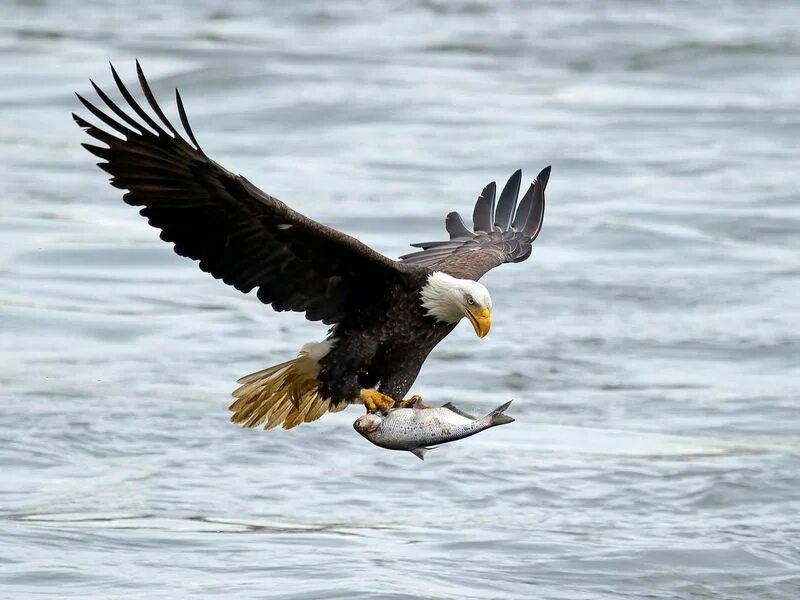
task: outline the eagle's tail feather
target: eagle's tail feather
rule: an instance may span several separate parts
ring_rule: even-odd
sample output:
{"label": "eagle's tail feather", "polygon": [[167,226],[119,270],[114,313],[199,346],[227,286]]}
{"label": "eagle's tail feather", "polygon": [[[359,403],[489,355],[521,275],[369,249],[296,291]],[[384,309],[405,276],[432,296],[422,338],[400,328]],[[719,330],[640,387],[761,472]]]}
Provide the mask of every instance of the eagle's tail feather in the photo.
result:
{"label": "eagle's tail feather", "polygon": [[290,429],[302,423],[316,420],[328,411],[335,412],[346,407],[345,403],[331,405],[330,400],[322,397],[319,387],[318,375],[320,370],[319,361],[329,347],[320,348],[324,343],[305,346],[297,358],[267,368],[243,377],[237,382],[241,384],[232,394],[237,399],[228,407],[233,413],[231,421],[248,428],[264,425],[264,429],[271,429],[282,423],[284,429]]}

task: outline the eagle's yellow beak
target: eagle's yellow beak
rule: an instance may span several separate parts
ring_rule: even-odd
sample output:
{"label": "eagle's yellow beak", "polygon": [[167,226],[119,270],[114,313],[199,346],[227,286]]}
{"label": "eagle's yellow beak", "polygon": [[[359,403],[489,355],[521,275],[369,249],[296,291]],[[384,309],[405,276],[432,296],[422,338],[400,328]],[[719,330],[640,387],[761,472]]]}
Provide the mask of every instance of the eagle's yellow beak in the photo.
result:
{"label": "eagle's yellow beak", "polygon": [[472,324],[476,334],[479,338],[483,338],[489,333],[491,326],[491,312],[489,308],[484,308],[478,313],[471,310],[467,309],[466,315]]}

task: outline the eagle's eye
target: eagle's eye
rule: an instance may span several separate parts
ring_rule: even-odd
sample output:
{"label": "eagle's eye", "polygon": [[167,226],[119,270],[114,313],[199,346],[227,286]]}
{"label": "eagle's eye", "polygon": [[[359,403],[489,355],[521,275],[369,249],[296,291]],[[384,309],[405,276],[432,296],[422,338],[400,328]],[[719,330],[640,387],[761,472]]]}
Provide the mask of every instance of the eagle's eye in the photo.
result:
{"label": "eagle's eye", "polygon": [[470,295],[468,295],[467,298],[467,303],[470,305],[474,305],[475,303],[474,298]]}

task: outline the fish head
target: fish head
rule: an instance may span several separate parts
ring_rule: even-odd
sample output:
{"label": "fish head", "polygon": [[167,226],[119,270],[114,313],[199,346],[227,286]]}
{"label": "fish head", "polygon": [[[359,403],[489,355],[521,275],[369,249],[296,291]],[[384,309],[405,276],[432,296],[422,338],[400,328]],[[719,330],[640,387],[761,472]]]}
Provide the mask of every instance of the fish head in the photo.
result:
{"label": "fish head", "polygon": [[377,414],[369,413],[357,419],[353,424],[356,431],[365,436],[365,437],[374,432],[379,428],[383,421],[383,417]]}

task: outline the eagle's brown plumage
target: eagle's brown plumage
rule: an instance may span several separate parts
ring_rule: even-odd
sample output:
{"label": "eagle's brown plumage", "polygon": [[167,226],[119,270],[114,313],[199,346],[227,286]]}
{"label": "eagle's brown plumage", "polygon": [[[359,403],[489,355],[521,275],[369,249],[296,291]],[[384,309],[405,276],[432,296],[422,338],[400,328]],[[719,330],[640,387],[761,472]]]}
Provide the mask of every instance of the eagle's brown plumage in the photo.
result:
{"label": "eagle's brown plumage", "polygon": [[111,175],[111,185],[126,190],[124,202],[141,208],[139,212],[179,254],[199,261],[200,268],[245,293],[257,288],[257,298],[276,309],[304,312],[307,318],[333,325],[326,343],[306,347],[298,358],[241,379],[232,419],[247,426],[283,424],[287,429],[354,402],[360,389],[373,387],[396,399],[408,391],[430,350],[454,328],[427,315],[420,303],[420,291],[433,271],[441,271],[458,278],[477,280],[495,265],[527,259],[541,226],[549,167],[542,172],[515,209],[522,174],[518,170],[507,183],[495,208],[495,183],[488,184],[478,199],[473,215],[474,231],[468,230],[458,213],[450,213],[445,221],[450,241],[417,244],[422,249],[395,262],[354,238],[308,218],[210,159],[197,143],[177,89],[176,102],[183,134],[165,117],[137,61],[138,80],[152,115],[134,98],[112,66],[112,75],[125,104],[123,109],[92,81],[104,109],[77,95],[82,104],[105,127],[100,127],[75,114],[73,119],[103,146],[82,144],[102,160],[99,166]]}
{"label": "eagle's brown plumage", "polygon": [[120,108],[92,81],[95,91],[121,122],[102,111],[78,94],[79,99],[88,110],[122,139],[92,125],[77,115],[73,115],[77,123],[108,148],[82,144],[92,153],[104,160],[99,166],[112,175],[111,185],[129,191],[122,197],[127,204],[143,207],[139,213],[161,231],[161,239],[173,243],[176,253],[198,260],[200,268],[245,293],[257,287],[259,299],[279,310],[305,311],[307,318],[330,324],[340,321],[353,310],[368,308],[375,299],[371,290],[364,287],[363,281],[392,282],[411,269],[378,253],[354,238],[306,217],[256,187],[243,177],[230,172],[206,156],[195,140],[178,92],[176,97],[180,118],[190,140],[185,139],[163,115],[137,61],[138,78],[146,99],[161,123],[149,116],[129,92],[112,66],[112,73],[121,94],[139,119],[134,118]]}
{"label": "eagle's brown plumage", "polygon": [[550,167],[545,167],[533,181],[517,207],[517,200],[521,179],[521,170],[516,171],[507,182],[495,207],[496,183],[492,182],[485,187],[477,200],[473,213],[474,232],[468,229],[457,211],[449,213],[446,219],[446,227],[451,240],[411,244],[423,250],[400,257],[407,264],[414,264],[445,272],[455,277],[477,280],[493,268],[507,262],[519,262],[528,258],[532,250],[532,244],[541,230],[544,213],[544,193],[550,174]]}

